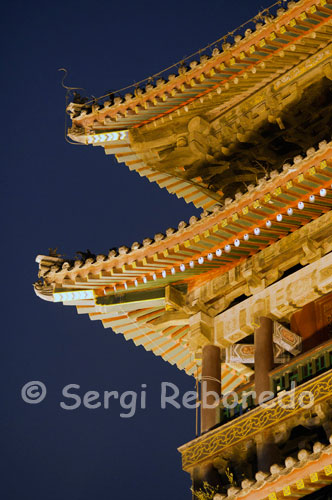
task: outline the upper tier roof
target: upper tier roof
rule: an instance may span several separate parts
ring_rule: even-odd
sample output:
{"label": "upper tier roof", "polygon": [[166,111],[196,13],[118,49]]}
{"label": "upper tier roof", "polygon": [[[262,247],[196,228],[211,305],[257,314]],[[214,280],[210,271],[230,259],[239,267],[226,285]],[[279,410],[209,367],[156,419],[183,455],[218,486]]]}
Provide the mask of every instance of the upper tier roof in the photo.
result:
{"label": "upper tier roof", "polygon": [[[245,96],[254,92],[271,78],[276,77],[305,59],[310,53],[314,53],[320,45],[328,42],[331,31],[326,29],[332,16],[332,3],[327,0],[301,0],[288,2],[287,9],[280,8],[280,2],[276,2],[270,9],[266,9],[265,15],[258,16],[247,23],[256,21],[254,30],[241,28],[245,36],[235,30],[232,34],[232,40],[227,34],[219,44],[215,43],[211,55],[203,54],[200,59],[191,61],[187,67],[182,63],[178,69],[178,75],[169,74],[167,81],[161,78],[154,81],[152,76],[144,89],[132,86],[133,93],[127,92],[124,97],[109,94],[103,97],[102,103],[93,101],[82,103],[74,102],[69,105],[69,110],[72,114],[73,128],[70,132],[75,140],[80,140],[78,135],[99,130],[113,131],[140,127],[184,107],[205,96],[211,99],[210,92],[218,93],[222,111],[228,109]],[[204,109],[215,106],[205,101]],[[317,45],[311,40],[317,40]]]}
{"label": "upper tier roof", "polygon": [[158,79],[154,85],[150,83],[142,90],[96,104],[73,102],[68,107],[73,123],[68,135],[75,141],[104,147],[106,154],[114,154],[120,163],[126,163],[128,167],[197,206],[207,209],[215,204],[246,190],[248,185],[255,184],[270,171],[280,172],[283,163],[323,140],[329,139],[325,132],[331,127],[332,111],[330,86],[332,53],[331,38],[332,1],[322,0],[302,0],[296,3],[289,1],[287,10],[274,8],[275,16],[265,14],[264,23],[258,23],[254,32],[242,29],[244,36],[234,34],[232,46],[228,41],[213,49],[211,56],[203,55],[199,61],[191,61],[189,66],[181,66],[178,75],[169,75],[168,80]]}

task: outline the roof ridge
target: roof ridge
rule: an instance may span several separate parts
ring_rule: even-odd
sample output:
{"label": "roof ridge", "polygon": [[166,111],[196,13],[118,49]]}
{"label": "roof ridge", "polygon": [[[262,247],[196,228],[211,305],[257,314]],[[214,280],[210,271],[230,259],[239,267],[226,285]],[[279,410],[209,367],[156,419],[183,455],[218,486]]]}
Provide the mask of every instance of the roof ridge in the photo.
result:
{"label": "roof ridge", "polygon": [[[239,48],[270,26],[277,21],[288,11],[303,4],[307,0],[278,0],[239,26],[230,31],[226,34],[199,50],[151,76],[145,78],[140,81],[85,102],[84,105],[92,105],[91,115],[99,109],[98,101],[111,97],[113,101],[103,101],[106,108],[116,108],[125,102],[131,105],[142,96],[150,93],[151,94],[161,86],[170,82],[177,83],[188,73],[195,71],[200,65],[203,70],[213,59],[220,58],[231,53],[235,48]],[[168,73],[173,68],[178,68],[178,76],[172,73]],[[254,29],[248,28],[241,34],[244,28],[251,24]],[[213,47],[212,53],[208,56],[207,51]],[[192,58],[199,55],[200,57],[199,61]],[[144,89],[138,87],[146,82]],[[164,80],[163,75],[166,77],[167,72],[168,82]],[[123,98],[121,92],[128,91]],[[135,93],[133,95],[129,93],[130,88]],[[80,117],[88,115],[85,111]],[[190,66],[184,66],[187,61]]]}

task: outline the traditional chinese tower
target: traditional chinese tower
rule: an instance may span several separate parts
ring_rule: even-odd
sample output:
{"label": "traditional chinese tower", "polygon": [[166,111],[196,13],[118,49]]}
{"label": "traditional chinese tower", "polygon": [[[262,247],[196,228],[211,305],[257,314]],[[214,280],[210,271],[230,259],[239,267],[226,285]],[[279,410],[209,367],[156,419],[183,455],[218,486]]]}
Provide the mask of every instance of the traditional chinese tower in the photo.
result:
{"label": "traditional chinese tower", "polygon": [[[201,409],[201,435],[180,448],[184,470],[191,474],[196,498],[246,500],[311,498],[332,499],[332,392],[332,65],[332,0],[302,0],[286,4],[282,1],[207,50],[197,61],[193,56],[178,68],[178,73],[152,79],[144,86],[122,96],[109,95],[92,104],[76,95],[68,109],[73,123],[67,134],[72,140],[104,148],[106,155],[114,155],[122,165],[202,209],[201,219],[194,217],[165,232],[102,255],[87,254],[79,260],[66,261],[56,256],[38,255],[40,281],[35,284],[36,294],[43,299],[73,305],[78,311],[110,328],[204,382],[204,391],[214,390],[224,396],[220,406]],[[257,404],[264,391],[274,392],[269,407]],[[236,389],[230,399],[234,404],[226,405],[224,395]],[[314,398],[313,406],[308,404],[309,390]],[[245,396],[254,389],[256,397]]]}

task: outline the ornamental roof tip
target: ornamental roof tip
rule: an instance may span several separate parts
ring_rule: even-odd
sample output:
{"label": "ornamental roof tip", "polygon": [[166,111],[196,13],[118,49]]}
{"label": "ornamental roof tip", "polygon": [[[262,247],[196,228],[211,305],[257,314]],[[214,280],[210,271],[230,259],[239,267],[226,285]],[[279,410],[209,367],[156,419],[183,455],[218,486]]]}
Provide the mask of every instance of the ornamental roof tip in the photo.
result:
{"label": "ornamental roof tip", "polygon": [[50,263],[63,262],[64,259],[60,256],[46,255],[48,256],[42,255],[37,255],[34,262],[41,263],[41,261],[49,261]]}
{"label": "ornamental roof tip", "polygon": [[[130,105],[138,98],[159,89],[168,83],[177,80],[181,80],[184,76],[200,67],[202,68],[223,53],[230,52],[243,43],[245,43],[260,32],[267,26],[276,21],[288,11],[291,10],[304,0],[293,1],[283,0],[278,0],[270,6],[262,10],[255,16],[233,30],[184,59],[180,60],[172,66],[140,81],[118,90],[109,92],[100,97],[88,100],[77,93],[74,93],[73,102],[70,102],[66,109],[73,120],[98,114],[99,110],[114,108],[118,107],[124,103]],[[169,71],[176,70],[177,74]],[[79,133],[75,129],[75,135]]]}
{"label": "ornamental roof tip", "polygon": [[33,284],[34,290],[37,296],[45,301],[54,302],[53,291],[53,286],[47,284],[40,280]]}

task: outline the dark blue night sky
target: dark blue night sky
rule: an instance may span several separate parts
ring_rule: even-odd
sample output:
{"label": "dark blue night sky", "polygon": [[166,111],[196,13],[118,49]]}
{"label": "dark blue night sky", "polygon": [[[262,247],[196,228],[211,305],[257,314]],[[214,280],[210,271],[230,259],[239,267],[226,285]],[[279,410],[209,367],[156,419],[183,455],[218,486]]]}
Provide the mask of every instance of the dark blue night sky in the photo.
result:
{"label": "dark blue night sky", "polygon": [[[48,253],[48,247],[57,247],[61,253],[71,257],[80,249],[106,254],[108,249],[142,240],[190,218],[197,210],[134,173],[104,154],[103,149],[68,145],[64,139],[64,93],[58,68],[65,67],[69,70],[68,85],[84,87],[87,95],[97,96],[140,80],[183,58],[234,28],[271,3],[265,0],[211,1],[185,0],[164,2],[66,1],[54,2],[8,2],[1,7],[2,112],[0,196],[1,205],[2,295],[1,428],[2,432],[0,498],[4,500],[81,500],[138,499],[181,500],[191,498],[189,476],[183,472],[177,447],[195,437],[195,417],[194,410],[160,409],[160,383],[165,380],[177,384],[182,392],[194,389],[194,379],[129,341],[83,316],[77,316],[75,308],[43,302],[34,295],[32,284],[37,278],[36,254]],[[134,418],[120,418],[119,402],[110,401],[110,408],[66,410],[60,408],[62,387],[72,383],[79,385],[81,396],[90,389],[102,392],[106,390],[139,390],[142,383],[147,383],[147,410],[138,410]],[[47,398],[39,405],[27,405],[20,397],[21,388],[27,381],[40,380],[47,386]]]}

